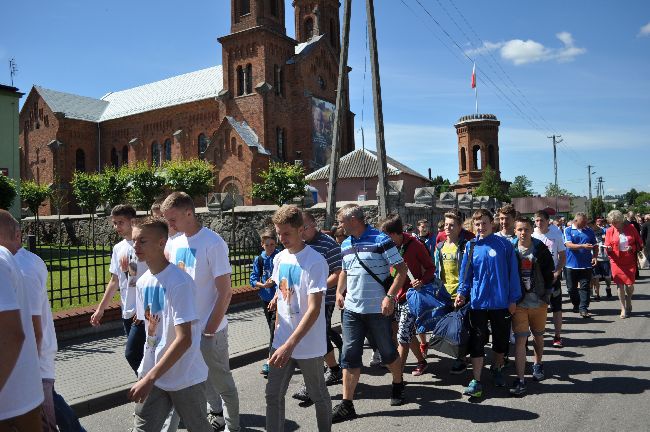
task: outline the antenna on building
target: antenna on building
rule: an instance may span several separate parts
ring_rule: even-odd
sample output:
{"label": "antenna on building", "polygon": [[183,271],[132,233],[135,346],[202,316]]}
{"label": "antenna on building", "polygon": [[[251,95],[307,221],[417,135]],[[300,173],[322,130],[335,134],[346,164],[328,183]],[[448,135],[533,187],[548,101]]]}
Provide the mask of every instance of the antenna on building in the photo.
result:
{"label": "antenna on building", "polygon": [[14,57],[9,60],[9,64],[11,83],[12,88],[14,85],[14,78],[18,70],[17,68],[17,64]]}

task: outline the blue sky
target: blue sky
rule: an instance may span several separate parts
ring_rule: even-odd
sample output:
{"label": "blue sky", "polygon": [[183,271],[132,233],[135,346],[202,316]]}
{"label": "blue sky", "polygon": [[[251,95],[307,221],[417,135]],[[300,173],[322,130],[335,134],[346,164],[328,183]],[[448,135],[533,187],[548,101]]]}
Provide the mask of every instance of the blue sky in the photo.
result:
{"label": "blue sky", "polygon": [[[426,175],[427,168],[455,182],[458,168],[454,123],[463,115],[474,113],[474,93],[470,87],[472,63],[465,55],[476,59],[479,91],[479,111],[496,114],[500,121],[500,160],[503,179],[512,180],[516,175],[527,174],[539,194],[553,178],[552,144],[546,136],[560,133],[565,141],[558,146],[559,184],[576,194],[587,195],[587,164],[594,165],[594,178],[602,175],[607,193],[619,194],[632,188],[650,191],[650,131],[650,2],[644,0],[617,2],[607,0],[527,2],[505,0],[490,2],[459,0],[376,0],[376,13],[387,153]],[[34,0],[29,2],[10,2],[2,10],[9,19],[0,28],[0,82],[9,84],[8,61],[13,56],[19,65],[15,85],[27,93],[32,84],[93,97],[221,63],[221,47],[216,38],[230,32],[230,2],[223,0],[173,2],[168,0],[95,2]],[[353,1],[350,55],[351,108],[356,114],[356,147],[361,147],[361,129],[363,125],[367,148],[375,148],[369,61],[365,80],[365,1]],[[294,36],[291,2],[287,1],[287,33]]]}

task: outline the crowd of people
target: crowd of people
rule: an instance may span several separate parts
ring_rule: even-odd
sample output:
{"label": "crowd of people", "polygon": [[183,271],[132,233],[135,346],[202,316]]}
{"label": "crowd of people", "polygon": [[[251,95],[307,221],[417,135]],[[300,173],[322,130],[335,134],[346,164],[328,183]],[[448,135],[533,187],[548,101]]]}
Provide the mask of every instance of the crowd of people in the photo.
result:
{"label": "crowd of people", "polygon": [[[590,222],[583,212],[567,223],[562,217],[554,220],[542,209],[531,218],[520,216],[512,205],[505,205],[494,214],[479,208],[464,222],[456,212],[445,213],[435,234],[426,219],[418,221],[416,227],[406,226],[398,215],[391,215],[372,226],[360,206],[348,203],[337,212],[337,224],[328,233],[320,229],[313,215],[289,204],[279,208],[272,217],[273,226],[261,233],[261,253],[251,264],[250,285],[257,288],[269,332],[268,358],[260,372],[266,379],[266,430],[284,431],[286,394],[292,374],[299,367],[304,383],[292,397],[314,405],[317,430],[330,431],[332,424],[357,418],[353,397],[361,376],[364,347],[373,349],[371,365],[381,365],[389,371],[391,380],[390,405],[401,405],[410,397],[404,386],[405,367],[410,352],[416,358],[412,376],[424,375],[428,368],[429,345],[426,332],[416,325],[418,316],[406,300],[409,295],[437,284],[448,294],[450,309],[466,311],[467,341],[448,372],[459,375],[472,368],[472,377],[463,393],[472,398],[482,398],[484,391],[483,370],[486,344],[492,350],[490,373],[494,387],[506,387],[514,397],[526,394],[527,343],[532,335],[532,381],[544,381],[543,351],[548,312],[553,326],[552,347],[563,348],[561,279],[565,278],[572,311],[586,320],[591,318],[590,301],[600,301],[600,282],[606,283],[606,297],[612,297],[611,284],[615,284],[621,307],[621,320],[632,315],[634,287],[639,265],[638,254],[650,253],[650,214],[638,225],[633,212],[625,216],[616,209]],[[240,430],[239,392],[229,367],[227,311],[232,294],[227,243],[197,218],[192,198],[176,191],[152,207],[152,217],[138,218],[130,205],[117,205],[110,214],[113,227],[122,240],[114,246],[110,266],[111,278],[90,323],[99,326],[110,300],[119,292],[126,341],[125,356],[137,379],[127,396],[135,402],[134,431],[176,431],[181,421],[189,431]],[[35,431],[84,431],[74,413],[54,388],[54,360],[57,344],[46,288],[47,269],[41,258],[22,248],[20,225],[8,212],[0,210],[0,278],[6,282],[0,294],[0,422],[0,430]],[[514,345],[515,380],[507,384],[504,369],[509,364],[510,346]],[[333,407],[328,387],[342,382],[342,401]],[[334,309],[341,309],[341,333],[331,327]]]}

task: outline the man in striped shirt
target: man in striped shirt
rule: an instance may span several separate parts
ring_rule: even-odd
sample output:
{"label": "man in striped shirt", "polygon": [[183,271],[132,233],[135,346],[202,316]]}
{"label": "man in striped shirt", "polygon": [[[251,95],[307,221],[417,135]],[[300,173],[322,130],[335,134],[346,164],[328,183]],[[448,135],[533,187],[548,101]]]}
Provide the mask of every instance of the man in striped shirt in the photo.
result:
{"label": "man in striped shirt", "polygon": [[[328,368],[325,374],[325,381],[328,386],[336,384],[340,382],[342,378],[342,372],[340,366],[336,360],[334,353],[334,344],[341,353],[343,343],[340,334],[335,331],[331,328],[331,319],[335,308],[336,288],[342,266],[341,259],[341,249],[339,244],[331,237],[323,233],[318,227],[313,215],[307,212],[303,212],[304,228],[302,235],[303,241],[323,256],[327,262],[329,270],[329,275],[327,278],[327,288],[325,300],[325,307],[327,352],[324,358]],[[293,398],[306,402],[310,401],[305,384],[293,396]]]}
{"label": "man in striped shirt", "polygon": [[[342,207],[337,214],[338,222],[349,236],[341,245],[343,268],[338,281],[336,304],[342,309],[343,349],[341,359],[341,366],[343,370],[343,401],[334,408],[332,422],[335,423],[356,418],[353,402],[354,392],[360,376],[364,339],[369,334],[373,337],[382,359],[392,374],[393,382],[391,400],[391,405],[401,405],[404,400],[401,362],[393,339],[391,326],[395,303],[395,296],[403,285],[407,275],[407,267],[391,239],[385,234],[367,224],[363,211],[357,204],[349,204]],[[396,276],[389,287],[387,282],[391,265],[396,269]]]}

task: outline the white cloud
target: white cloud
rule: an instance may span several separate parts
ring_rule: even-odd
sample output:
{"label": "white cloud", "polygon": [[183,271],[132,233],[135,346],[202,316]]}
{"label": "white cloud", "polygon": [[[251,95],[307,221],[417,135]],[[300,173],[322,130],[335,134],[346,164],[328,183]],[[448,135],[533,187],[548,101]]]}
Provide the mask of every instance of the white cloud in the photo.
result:
{"label": "white cloud", "polygon": [[642,26],[637,36],[640,37],[646,36],[650,36],[650,23],[649,21],[646,25]]}
{"label": "white cloud", "polygon": [[558,48],[549,48],[540,43],[533,40],[528,40],[514,39],[503,42],[493,42],[485,41],[481,47],[466,51],[466,55],[473,56],[498,50],[503,59],[511,62],[516,65],[545,61],[551,61],[564,62],[571,61],[577,56],[585,53],[587,49],[576,46],[572,35],[567,32],[560,32],[555,35],[564,45]]}

